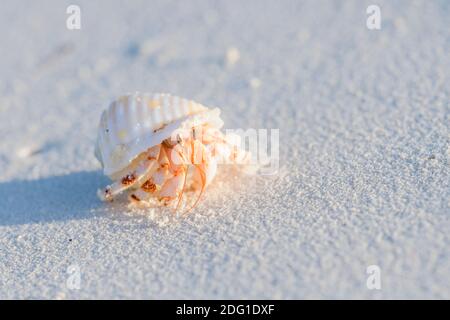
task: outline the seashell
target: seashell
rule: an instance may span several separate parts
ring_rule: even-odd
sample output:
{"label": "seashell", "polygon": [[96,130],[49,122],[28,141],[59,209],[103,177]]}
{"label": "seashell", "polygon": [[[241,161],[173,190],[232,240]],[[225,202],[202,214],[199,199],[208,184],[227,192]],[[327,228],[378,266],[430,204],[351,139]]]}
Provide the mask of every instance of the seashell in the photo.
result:
{"label": "seashell", "polygon": [[105,175],[112,177],[125,168],[144,151],[160,143],[171,136],[174,131],[190,125],[206,122],[219,129],[223,126],[223,122],[220,118],[220,112],[218,108],[210,109],[194,101],[163,93],[135,93],[123,96],[110,104],[109,108],[102,113],[98,131],[95,155],[102,165]]}

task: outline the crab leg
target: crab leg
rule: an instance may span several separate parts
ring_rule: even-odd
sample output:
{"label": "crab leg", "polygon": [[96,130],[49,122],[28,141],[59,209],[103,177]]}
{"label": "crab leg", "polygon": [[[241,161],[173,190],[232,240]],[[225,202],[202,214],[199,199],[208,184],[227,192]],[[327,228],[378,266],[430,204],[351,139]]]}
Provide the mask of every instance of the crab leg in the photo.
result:
{"label": "crab leg", "polygon": [[149,179],[138,189],[136,190],[129,196],[129,200],[138,202],[141,201],[145,201],[149,199],[153,194],[157,192],[157,188],[155,184],[151,182],[153,180]]}
{"label": "crab leg", "polygon": [[111,201],[115,195],[119,194],[128,189],[137,185],[141,184],[148,179],[148,177],[154,173],[158,167],[158,163],[157,159],[159,156],[160,151],[160,147],[158,146],[148,150],[146,157],[135,169],[124,176],[118,181],[116,181],[102,190],[98,190],[97,194],[102,201]]}
{"label": "crab leg", "polygon": [[198,165],[196,165],[196,169],[193,176],[193,185],[194,189],[203,188],[202,184],[204,184],[204,188],[205,187],[211,183],[217,172],[217,162],[215,158],[211,156],[208,156],[208,159],[202,163]]}
{"label": "crab leg", "polygon": [[130,195],[130,199],[135,201],[148,200],[152,194],[154,194],[159,191],[167,180],[173,177],[173,174],[169,171],[169,166],[163,163],[152,175],[149,179],[142,184],[139,189],[138,189]]}
{"label": "crab leg", "polygon": [[185,185],[186,175],[186,170],[180,170],[171,178],[166,181],[159,192],[159,198],[167,203],[175,199],[180,199],[182,193]]}

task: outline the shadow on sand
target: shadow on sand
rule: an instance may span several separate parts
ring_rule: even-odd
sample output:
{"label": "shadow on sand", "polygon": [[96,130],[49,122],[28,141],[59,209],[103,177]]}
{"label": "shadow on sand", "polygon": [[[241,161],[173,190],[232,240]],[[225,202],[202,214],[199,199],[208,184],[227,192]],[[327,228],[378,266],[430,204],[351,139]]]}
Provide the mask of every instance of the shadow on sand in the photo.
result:
{"label": "shadow on sand", "polygon": [[0,183],[0,226],[5,226],[38,223],[44,223],[56,221],[64,221],[76,219],[86,219],[95,215],[92,210],[102,205],[96,195],[96,190],[105,184],[106,180],[100,171],[82,171],[59,176],[48,177],[36,180],[15,180]]}

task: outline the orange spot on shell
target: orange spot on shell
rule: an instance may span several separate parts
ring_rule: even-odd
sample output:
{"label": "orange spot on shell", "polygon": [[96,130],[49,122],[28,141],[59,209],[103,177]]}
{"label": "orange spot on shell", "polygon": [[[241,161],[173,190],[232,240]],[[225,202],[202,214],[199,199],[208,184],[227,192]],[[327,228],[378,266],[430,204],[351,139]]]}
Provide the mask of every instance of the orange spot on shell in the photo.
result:
{"label": "orange spot on shell", "polygon": [[156,185],[149,180],[147,180],[140,188],[146,192],[151,193],[153,193],[157,190]]}
{"label": "orange spot on shell", "polygon": [[159,107],[160,105],[160,104],[159,100],[153,99],[154,100],[150,100],[148,103],[148,106],[153,109]]}
{"label": "orange spot on shell", "polygon": [[130,197],[134,200],[138,202],[141,201],[135,194],[131,194],[131,196]]}
{"label": "orange spot on shell", "polygon": [[122,183],[124,185],[129,185],[133,183],[136,179],[135,175],[134,174],[130,174],[122,178],[121,184]]}

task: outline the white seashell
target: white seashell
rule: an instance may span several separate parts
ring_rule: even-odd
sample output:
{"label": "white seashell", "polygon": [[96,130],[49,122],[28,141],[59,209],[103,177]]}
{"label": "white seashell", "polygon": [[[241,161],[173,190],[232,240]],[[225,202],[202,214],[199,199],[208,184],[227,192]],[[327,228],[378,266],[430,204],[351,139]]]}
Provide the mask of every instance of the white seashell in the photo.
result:
{"label": "white seashell", "polygon": [[194,125],[206,123],[213,127],[221,128],[224,122],[219,118],[220,112],[219,108],[210,109],[193,101],[168,94],[135,93],[123,96],[110,104],[109,108],[102,113],[98,131],[95,155],[102,165],[104,170],[104,174],[111,177],[128,166],[143,152],[169,138],[176,130],[190,128]]}

